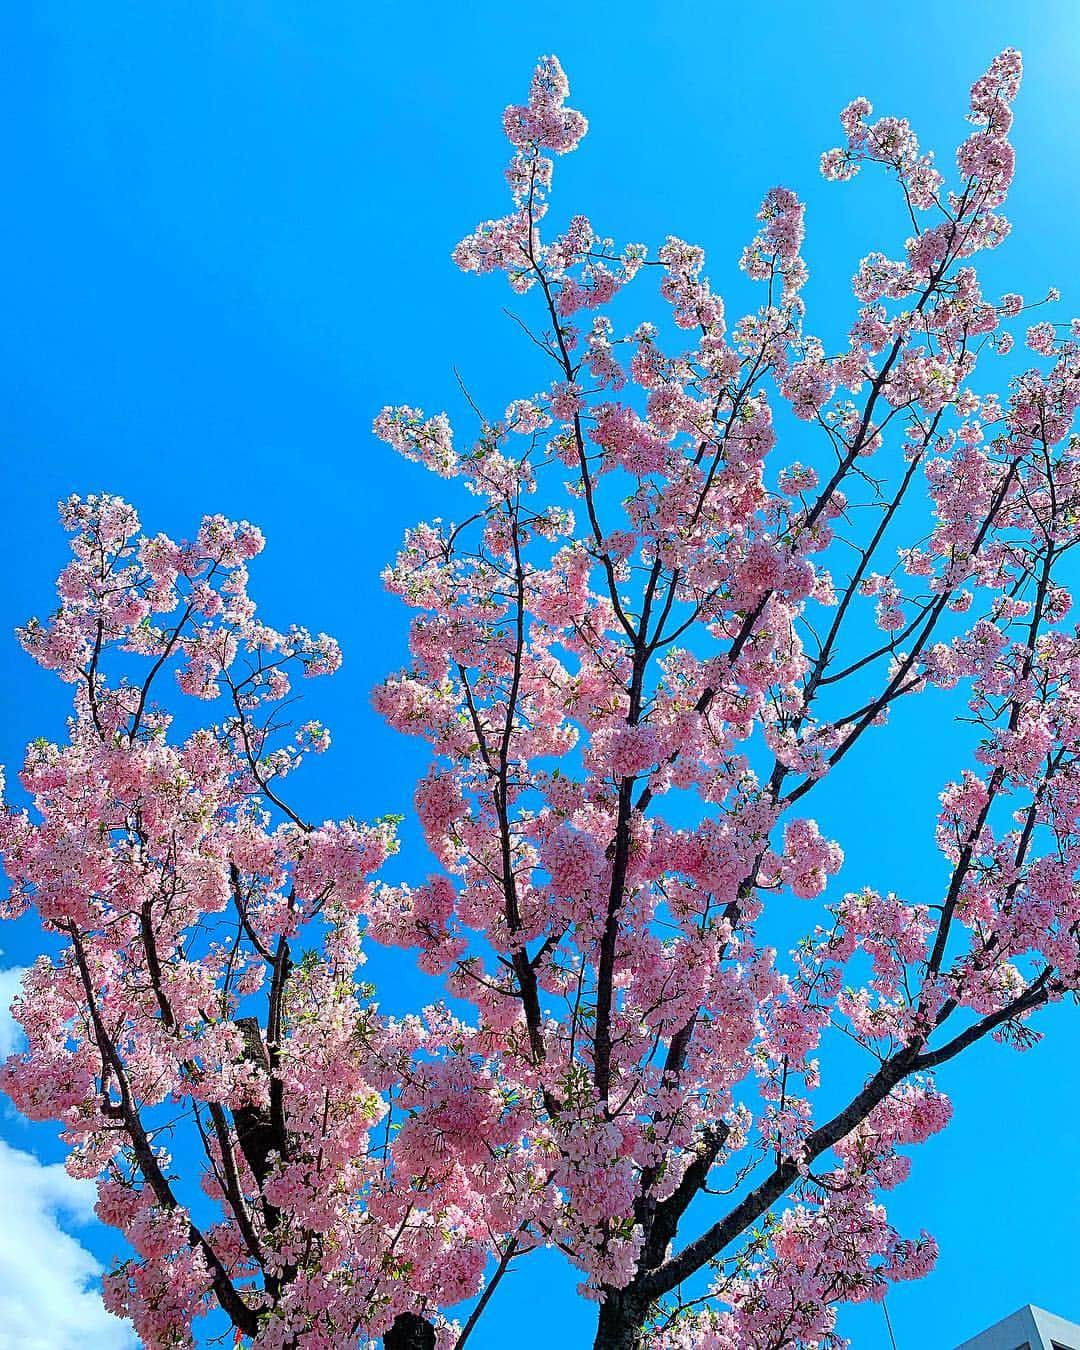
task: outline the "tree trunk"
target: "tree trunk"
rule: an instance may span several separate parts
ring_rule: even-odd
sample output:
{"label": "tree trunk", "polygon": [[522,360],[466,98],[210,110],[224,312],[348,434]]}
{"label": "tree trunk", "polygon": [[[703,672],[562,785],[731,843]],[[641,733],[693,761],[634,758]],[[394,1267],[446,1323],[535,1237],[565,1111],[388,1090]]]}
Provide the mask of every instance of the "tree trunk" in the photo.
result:
{"label": "tree trunk", "polygon": [[435,1350],[436,1340],[434,1326],[423,1318],[411,1313],[403,1313],[397,1317],[383,1339],[384,1350]]}
{"label": "tree trunk", "polygon": [[[281,1142],[277,1138],[268,1112],[256,1106],[246,1106],[233,1109],[233,1118],[240,1147],[260,1187],[267,1181],[270,1170],[270,1156],[275,1149],[281,1148]],[[254,1063],[266,1076],[270,1075],[270,1065],[258,1020],[253,1017],[235,1018],[235,1024],[245,1038],[242,1059]]]}
{"label": "tree trunk", "polygon": [[643,1350],[643,1326],[649,1306],[631,1287],[623,1290],[605,1289],[605,1301],[600,1306],[597,1334],[592,1350]]}

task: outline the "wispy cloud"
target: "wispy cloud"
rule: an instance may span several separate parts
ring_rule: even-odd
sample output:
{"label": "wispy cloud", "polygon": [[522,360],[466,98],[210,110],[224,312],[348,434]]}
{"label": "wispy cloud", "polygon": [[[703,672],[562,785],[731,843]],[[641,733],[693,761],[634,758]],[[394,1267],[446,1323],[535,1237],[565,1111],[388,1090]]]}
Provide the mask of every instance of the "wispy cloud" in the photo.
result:
{"label": "wispy cloud", "polygon": [[22,1030],[12,1017],[10,1009],[12,1001],[19,991],[19,984],[25,968],[15,966],[0,969],[0,1060],[5,1059],[22,1046]]}
{"label": "wispy cloud", "polygon": [[[0,1140],[0,1202],[4,1208],[0,1229],[0,1350],[128,1350],[138,1344],[127,1326],[107,1313],[101,1300],[99,1282],[102,1269],[95,1257],[66,1229],[92,1222],[95,1189],[91,1183],[70,1178],[61,1164],[42,1164],[34,1155]],[[6,1057],[21,1046],[21,1031],[10,1015],[10,1003],[17,991],[21,968],[0,969],[0,1057]]]}
{"label": "wispy cloud", "polygon": [[128,1327],[105,1311],[99,1292],[100,1265],[91,1253],[60,1224],[82,1224],[92,1219],[93,1185],[71,1179],[60,1164],[42,1165],[35,1156],[0,1141],[0,1193],[4,1198],[4,1219],[0,1226],[0,1350],[125,1350],[137,1344]]}

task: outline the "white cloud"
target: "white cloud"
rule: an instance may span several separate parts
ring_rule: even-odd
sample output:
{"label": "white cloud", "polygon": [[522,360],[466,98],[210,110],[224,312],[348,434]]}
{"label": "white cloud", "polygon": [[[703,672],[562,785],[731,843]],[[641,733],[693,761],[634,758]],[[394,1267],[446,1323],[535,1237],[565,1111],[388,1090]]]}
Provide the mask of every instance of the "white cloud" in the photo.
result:
{"label": "white cloud", "polygon": [[70,1178],[61,1164],[42,1165],[32,1154],[16,1149],[0,1140],[0,1195],[4,1200],[0,1234],[0,1350],[128,1350],[138,1344],[128,1327],[105,1310],[99,1291],[101,1268],[94,1256],[60,1225],[61,1217],[76,1225],[93,1219],[94,1185]]}
{"label": "white cloud", "polygon": [[[100,1294],[101,1267],[94,1255],[60,1225],[76,1226],[93,1221],[94,1185],[71,1178],[60,1164],[44,1165],[32,1154],[0,1141],[0,1350],[128,1350],[138,1343],[128,1327],[105,1310]],[[10,1003],[18,990],[22,967],[0,968],[0,1060],[19,1049],[23,1042],[21,1029],[10,1014]]]}
{"label": "white cloud", "polygon": [[23,1035],[21,1028],[15,1021],[10,1010],[12,1001],[19,992],[21,978],[26,968],[17,966],[0,969],[0,1062],[22,1047]]}

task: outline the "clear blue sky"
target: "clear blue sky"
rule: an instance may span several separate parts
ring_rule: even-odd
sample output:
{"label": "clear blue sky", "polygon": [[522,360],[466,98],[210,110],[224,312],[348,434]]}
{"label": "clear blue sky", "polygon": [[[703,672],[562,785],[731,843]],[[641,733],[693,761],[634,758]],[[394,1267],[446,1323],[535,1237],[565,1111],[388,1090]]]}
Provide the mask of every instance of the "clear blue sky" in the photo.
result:
{"label": "clear blue sky", "polygon": [[[40,1],[0,11],[4,189],[0,215],[0,425],[7,566],[0,584],[0,761],[14,767],[31,735],[62,735],[65,694],[4,636],[30,613],[47,609],[64,551],[54,503],[69,492],[115,491],[137,504],[148,529],[187,534],[205,510],[252,518],[269,536],[252,585],[270,619],[334,631],[348,658],[340,677],[312,688],[311,709],[334,729],[334,751],[308,773],[306,808],[332,815],[409,811],[420,750],[382,728],[367,705],[369,688],[404,656],[404,614],[381,592],[377,573],[411,520],[456,509],[421,471],[392,459],[368,434],[373,413],[387,401],[458,407],[452,363],[494,408],[536,388],[535,366],[501,315],[505,289],[457,274],[447,253],[478,219],[503,211],[501,107],[523,95],[536,55],[558,53],[592,129],[580,152],[558,166],[554,211],[584,210],[604,234],[656,244],[671,232],[706,245],[716,288],[746,294],[735,266],[763,191],[781,181],[808,199],[811,327],[835,334],[851,313],[847,280],[861,254],[903,239],[894,217],[878,222],[876,189],[829,187],[817,178],[817,155],[838,140],[837,110],[857,93],[910,120],[944,160],[965,132],[966,89],[1002,45],[1021,46],[1027,67],[1014,130],[1020,165],[1010,209],[1015,235],[984,267],[988,289],[1039,293],[1059,284],[1068,314],[1079,312],[1080,8],[1071,3],[910,5],[669,3],[579,6],[259,0]],[[911,1183],[891,1203],[903,1227],[928,1227],[943,1244],[937,1273],[889,1299],[899,1350],[942,1350],[1028,1300],[1080,1319],[1076,1280],[1080,1098],[1075,1067],[1078,1022],[1061,1009],[1043,1021],[1047,1039],[1026,1057],[984,1046],[946,1073],[957,1116],[949,1132],[918,1151]],[[890,782],[863,780],[856,765],[821,800],[849,856],[843,879],[922,897],[939,882],[931,832],[937,790],[960,766],[944,754],[958,736],[921,718],[899,724],[909,751]],[[575,1279],[546,1261],[503,1286],[474,1350],[553,1345],[545,1315],[568,1300]],[[60,1156],[53,1136],[7,1114],[0,1137],[49,1161]],[[843,1316],[858,1350],[889,1350],[880,1308]],[[39,939],[27,923],[0,932],[4,967],[28,961]],[[83,1225],[77,1236],[104,1261],[114,1249],[111,1235]],[[559,1344],[586,1347],[591,1316],[577,1314]],[[409,986],[391,984],[386,1002],[409,1002]],[[656,308],[644,282],[639,317]],[[0,1287],[0,1311],[19,1293]]]}

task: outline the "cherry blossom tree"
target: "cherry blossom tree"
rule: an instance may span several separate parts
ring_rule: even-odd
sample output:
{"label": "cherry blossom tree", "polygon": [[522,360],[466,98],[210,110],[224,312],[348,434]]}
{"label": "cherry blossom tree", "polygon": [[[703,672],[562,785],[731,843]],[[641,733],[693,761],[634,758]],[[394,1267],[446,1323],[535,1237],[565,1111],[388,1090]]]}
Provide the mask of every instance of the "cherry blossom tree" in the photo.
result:
{"label": "cherry blossom tree", "polygon": [[[382,1015],[358,973],[362,924],[376,922],[369,877],[396,848],[393,821],[306,823],[286,802],[283,783],[307,755],[327,749],[329,732],[315,721],[285,735],[291,680],[334,672],[341,658],[334,640],[296,628],[280,633],[259,620],[247,592],[247,563],[264,545],[258,529],[209,516],[192,543],[142,535],[135,511],[117,498],[101,496],[61,504],[75,556],[59,578],[60,610],[47,624],[31,621],[19,636],[37,661],[75,687],[67,743],[33,742],[20,779],[33,798],[35,816],[10,810],[0,825],[0,843],[13,886],[3,913],[15,917],[32,904],[57,945],[28,971],[14,1009],[28,1043],[2,1070],[2,1086],[27,1117],[62,1123],[71,1174],[98,1180],[98,1216],[122,1232],[133,1255],[105,1278],[105,1301],[151,1348],[191,1344],[193,1322],[215,1306],[243,1341],[262,1347],[335,1347],[384,1332],[388,1350],[434,1347],[435,1324],[425,1313],[476,1293],[513,1169],[503,1169],[492,1187],[406,1122],[426,1093],[410,1067],[417,1056],[438,1059],[440,1077],[450,1082],[473,1049],[474,1034],[439,1006],[395,1022]],[[225,709],[215,724],[199,725],[190,705],[166,711],[157,701],[161,674],[173,667],[182,693]],[[390,1132],[405,1156],[421,1158],[396,1185]]]}
{"label": "cherry blossom tree", "polygon": [[[443,870],[422,889],[397,888],[400,934],[506,1044],[500,1074],[533,1109],[528,1146],[549,1160],[549,1185],[534,1193],[520,1226],[568,1254],[600,1308],[595,1350],[757,1350],[836,1345],[835,1309],[927,1272],[936,1256],[932,1237],[899,1235],[879,1201],[910,1167],[903,1149],[943,1128],[951,1111],[937,1071],[983,1037],[1027,1047],[1033,1011],[1076,991],[1078,975],[1079,640],[1060,572],[1080,533],[1078,442],[1070,430],[1080,393],[1080,325],[1033,324],[1025,337],[1038,365],[1009,378],[1001,363],[1022,298],[984,299],[972,261],[1009,233],[1001,210],[1014,168],[1008,135],[1022,68],[1018,52],[1005,50],[971,89],[969,122],[950,182],[902,119],[877,118],[862,98],[841,113],[846,144],[822,157],[825,177],[845,182],[872,165],[894,182],[912,231],[898,254],[871,253],[854,275],[855,308],[845,348],[832,353],[805,325],[804,208],[787,188],[768,191],[740,266],[764,289],[762,306],[729,326],[698,247],[670,237],[656,254],[603,237],[583,215],[545,234],[554,155],[575,150],[586,129],[557,60],[540,61],[527,104],[506,110],[511,213],[480,225],[453,253],[465,272],[502,273],[530,309],[518,322],[553,367],[540,393],[516,399],[461,449],[445,416],[387,407],[374,427],[395,449],[473,492],[477,509],[462,523],[417,526],[385,580],[414,610],[410,667],[378,690],[376,705],[395,727],[430,741],[434,760],[415,797],[429,847]],[[896,701],[943,692],[979,729],[974,761],[943,786],[937,836],[946,873],[941,892],[905,897],[871,888],[829,894],[843,852],[804,812],[815,789],[848,756],[870,752]],[[670,309],[667,323],[620,330],[606,311],[635,277],[653,274]],[[767,919],[820,896],[795,949],[782,961],[758,934]],[[865,1061],[857,1077],[830,1075],[819,1061],[845,1032]]]}
{"label": "cherry blossom tree", "polygon": [[[1070,431],[1080,391],[1080,330],[1039,321],[1026,332],[1035,365],[1010,378],[1006,358],[1022,298],[983,299],[971,259],[1003,240],[1019,54],[1007,50],[976,83],[952,186],[904,123],[856,101],[842,113],[846,145],[823,156],[826,177],[846,181],[872,163],[894,180],[913,233],[895,257],[876,252],[859,264],[847,349],[833,353],[805,327],[802,204],[786,188],[769,191],[741,263],[764,303],[730,326],[695,245],[615,246],[580,215],[544,236],[554,155],[574,151],[587,129],[554,58],[539,62],[527,104],[508,109],[510,214],[483,224],[454,251],[466,272],[502,272],[530,310],[518,323],[552,369],[461,449],[445,416],[387,407],[374,426],[397,451],[465,488],[463,520],[416,525],[384,577],[413,610],[410,665],[375,691],[380,714],[433,749],[415,804],[437,872],[408,886],[373,879],[394,849],[393,822],[309,824],[288,804],[283,779],[329,740],[321,724],[285,727],[291,675],[329,673],[340,657],[332,640],[259,622],[245,589],[259,531],[209,517],[192,544],[142,535],[134,511],[114,498],[71,499],[61,510],[75,541],[54,618],[21,631],[28,651],[75,689],[67,742],[31,744],[21,778],[33,810],[10,810],[0,826],[12,915],[34,906],[54,945],[28,974],[16,1009],[28,1046],[3,1069],[3,1087],[31,1118],[62,1122],[72,1173],[98,1179],[100,1217],[122,1230],[134,1255],[106,1280],[106,1298],[150,1347],[190,1344],[197,1315],[215,1307],[245,1344],[315,1350],[383,1337],[386,1348],[462,1346],[512,1263],[542,1245],[564,1252],[599,1308],[595,1350],[782,1350],[837,1345],[835,1310],[931,1268],[934,1239],[899,1234],[880,1201],[910,1167],[906,1150],[948,1124],[942,1067],[984,1037],[1027,1047],[1035,1010],[1074,993],[1078,983],[1079,642],[1061,572],[1080,530],[1077,444]],[[850,755],[888,774],[888,714],[900,699],[949,695],[979,731],[972,764],[945,767],[937,834],[944,882],[932,896],[830,888],[844,855],[805,812],[814,789]],[[364,941],[412,949],[447,1003],[393,1020],[357,976]],[[614,318],[650,276],[659,280],[664,322],[621,332]],[[166,670],[217,715],[209,726],[163,691]],[[806,935],[782,958],[764,934],[783,922]],[[462,1326],[446,1314],[474,1297]]]}

